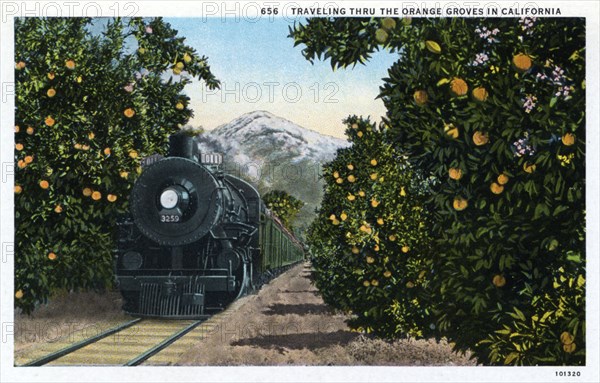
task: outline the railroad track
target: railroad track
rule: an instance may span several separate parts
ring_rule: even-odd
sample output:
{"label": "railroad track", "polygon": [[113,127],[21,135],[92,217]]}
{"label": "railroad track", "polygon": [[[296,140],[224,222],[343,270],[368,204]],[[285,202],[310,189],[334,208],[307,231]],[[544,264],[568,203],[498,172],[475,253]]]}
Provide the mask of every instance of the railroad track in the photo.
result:
{"label": "railroad track", "polygon": [[137,318],[107,330],[97,335],[75,343],[59,350],[19,365],[25,367],[48,365],[115,365],[134,366],[140,364],[169,346],[206,320],[185,320],[181,321],[167,320],[141,319]]}
{"label": "railroad track", "polygon": [[136,319],[118,325],[93,336],[74,343],[55,351],[17,365],[18,367],[47,366],[134,366],[142,364],[157,365],[168,365],[176,362],[179,356],[190,349],[229,318],[231,311],[240,303],[234,302],[224,311],[218,313],[206,319],[192,320]]}

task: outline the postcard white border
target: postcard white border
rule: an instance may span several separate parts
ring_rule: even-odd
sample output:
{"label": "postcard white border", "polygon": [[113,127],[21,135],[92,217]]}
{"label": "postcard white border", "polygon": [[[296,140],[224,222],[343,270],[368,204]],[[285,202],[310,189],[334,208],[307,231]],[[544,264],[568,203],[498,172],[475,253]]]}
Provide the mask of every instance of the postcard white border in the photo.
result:
{"label": "postcard white border", "polygon": [[[599,304],[600,206],[600,148],[599,91],[600,3],[596,0],[585,1],[478,1],[368,1],[368,7],[442,6],[471,7],[521,7],[536,6],[561,8],[561,17],[586,17],[587,33],[587,80],[587,140],[586,144],[587,226],[587,365],[583,367],[360,367],[140,367],[133,368],[117,367],[106,368],[98,367],[13,367],[13,342],[8,327],[13,321],[13,260],[3,254],[0,264],[0,321],[2,325],[2,339],[0,345],[0,382],[110,382],[133,381],[148,382],[181,381],[185,382],[200,381],[288,382],[353,381],[391,382],[402,381],[447,382],[461,381],[466,382],[561,382],[566,381],[599,382]],[[253,17],[256,4],[285,6],[294,3],[305,7],[314,5],[352,7],[367,3],[366,1],[249,1],[235,2],[215,1],[211,2],[189,1],[65,1],[1,1],[1,14],[0,79],[2,86],[0,143],[2,171],[2,181],[0,185],[0,231],[2,244],[12,243],[14,234],[13,178],[10,165],[14,166],[13,154],[14,140],[14,99],[10,96],[10,84],[14,84],[14,17],[52,15],[73,16],[96,16],[99,9],[102,16],[226,17],[246,16]],[[556,371],[581,371],[581,378],[563,378],[554,376]],[[217,14],[209,5],[218,7]]]}

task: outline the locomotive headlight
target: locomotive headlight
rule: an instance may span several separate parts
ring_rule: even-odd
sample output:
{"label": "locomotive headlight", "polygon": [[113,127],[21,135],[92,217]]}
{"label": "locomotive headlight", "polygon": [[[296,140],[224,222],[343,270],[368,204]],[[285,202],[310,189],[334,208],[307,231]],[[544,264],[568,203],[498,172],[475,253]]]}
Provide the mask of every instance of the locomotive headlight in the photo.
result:
{"label": "locomotive headlight", "polygon": [[160,203],[163,208],[168,209],[172,209],[177,206],[177,205],[179,201],[179,195],[176,190],[172,189],[173,188],[169,188],[164,190],[160,196]]}

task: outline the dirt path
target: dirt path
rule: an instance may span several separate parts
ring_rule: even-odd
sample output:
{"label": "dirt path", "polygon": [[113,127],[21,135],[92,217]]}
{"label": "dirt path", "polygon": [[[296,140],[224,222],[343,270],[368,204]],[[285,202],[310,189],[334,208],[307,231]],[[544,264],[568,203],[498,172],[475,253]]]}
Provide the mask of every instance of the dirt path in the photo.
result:
{"label": "dirt path", "polygon": [[296,266],[261,289],[259,293],[242,298],[229,312],[228,319],[219,321],[192,349],[187,350],[174,364],[187,365],[413,365],[475,365],[467,357],[452,353],[449,344],[422,340],[401,340],[391,343],[368,338],[358,333],[349,331],[345,322],[346,316],[334,313],[320,298],[315,287],[311,285],[309,264]]}

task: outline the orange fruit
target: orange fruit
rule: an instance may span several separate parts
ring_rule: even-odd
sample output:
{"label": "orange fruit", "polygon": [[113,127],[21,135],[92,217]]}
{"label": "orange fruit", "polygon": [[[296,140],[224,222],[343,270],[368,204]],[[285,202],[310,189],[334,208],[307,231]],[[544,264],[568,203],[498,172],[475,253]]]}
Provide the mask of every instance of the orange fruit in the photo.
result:
{"label": "orange fruit", "polygon": [[460,180],[462,177],[462,170],[459,168],[450,168],[449,171],[449,177],[452,179],[456,180]]}
{"label": "orange fruit", "polygon": [[78,83],[81,83],[83,80],[82,76],[78,76],[76,79],[77,84]]}
{"label": "orange fruit", "polygon": [[536,165],[534,164],[530,164],[526,162],[523,165],[523,170],[527,173],[533,173],[536,169]]}
{"label": "orange fruit", "polygon": [[90,146],[88,145],[82,145],[81,148],[82,150],[86,151],[90,149]]}
{"label": "orange fruit", "polygon": [[393,235],[389,235],[388,239],[393,242],[398,238],[396,236],[392,234]]}
{"label": "orange fruit", "polygon": [[354,170],[354,168],[353,164],[348,164],[347,166],[348,170]]}
{"label": "orange fruit", "polygon": [[26,67],[26,63],[22,61],[20,61],[16,63],[15,67],[17,70],[21,70],[25,68]]}
{"label": "orange fruit", "polygon": [[115,202],[117,200],[117,196],[112,194],[108,194],[107,199],[110,202]]}
{"label": "orange fruit", "polygon": [[568,146],[570,146],[574,144],[575,142],[575,136],[571,133],[565,133],[567,134],[563,135],[561,140],[562,140],[563,145]]}
{"label": "orange fruit", "polygon": [[128,172],[124,171],[122,171],[121,173],[120,171],[120,176],[123,178],[127,178],[128,176]]}
{"label": "orange fruit", "polygon": [[490,186],[490,190],[495,194],[500,194],[503,192],[504,188],[504,187],[494,182]]}
{"label": "orange fruit", "polygon": [[43,189],[48,189],[49,185],[49,182],[45,180],[41,180],[43,181],[40,181],[39,186]]}
{"label": "orange fruit", "polygon": [[21,290],[17,290],[15,294],[15,298],[18,299],[22,299],[24,295],[23,291]]}
{"label": "orange fruit", "polygon": [[184,63],[180,62],[177,62],[175,66],[176,68],[183,69],[184,67]]}
{"label": "orange fruit", "polygon": [[380,202],[374,199],[372,199],[371,202],[371,206],[375,208],[376,207],[380,204]]}
{"label": "orange fruit", "polygon": [[509,182],[509,177],[503,173],[498,176],[497,179],[499,185],[504,185]]}
{"label": "orange fruit", "polygon": [[67,69],[72,70],[74,69],[76,65],[74,60],[70,59],[65,61],[65,65]]}
{"label": "orange fruit", "polygon": [[131,108],[128,108],[123,111],[125,112],[123,112],[126,117],[129,118],[133,117],[135,115],[135,111]]}
{"label": "orange fruit", "polygon": [[185,106],[184,105],[183,103],[179,102],[176,105],[176,109],[181,110],[183,110]]}
{"label": "orange fruit", "polygon": [[351,251],[352,251],[353,254],[359,254],[360,250],[355,246],[353,246]]}
{"label": "orange fruit", "polygon": [[365,197],[365,192],[361,190],[361,191],[358,192],[359,196],[361,197]]}
{"label": "orange fruit", "polygon": [[348,216],[347,215],[345,212],[342,212],[340,216],[341,220],[344,221],[346,220]]}
{"label": "orange fruit", "polygon": [[33,162],[33,156],[27,156],[24,158],[24,162],[27,164],[29,164]]}
{"label": "orange fruit", "polygon": [[389,278],[390,278],[392,274],[390,271],[386,271],[383,273],[384,277]]}
{"label": "orange fruit", "polygon": [[181,69],[177,68],[178,67],[174,67],[172,70],[173,74],[178,75],[182,72]]}
{"label": "orange fruit", "polygon": [[383,218],[378,218],[377,220],[377,224],[382,225],[384,224],[384,222]]}
{"label": "orange fruit", "polygon": [[84,190],[82,191],[84,196],[88,197],[92,195],[92,189],[86,187],[86,188],[82,189]]}
{"label": "orange fruit", "polygon": [[184,62],[186,63],[190,63],[192,61],[192,57],[187,53],[185,53],[183,57]]}
{"label": "orange fruit", "polygon": [[376,286],[380,285],[379,284],[378,280],[374,279],[371,281],[371,285]]}
{"label": "orange fruit", "polygon": [[374,263],[375,261],[375,259],[373,257],[369,256],[366,257],[366,262],[370,264]]}
{"label": "orange fruit", "polygon": [[26,129],[26,133],[29,135],[33,135],[34,131],[35,130],[31,127],[29,127]]}
{"label": "orange fruit", "polygon": [[354,201],[356,197],[354,195],[350,194],[347,196],[347,199],[350,201]]}
{"label": "orange fruit", "polygon": [[23,190],[21,186],[19,185],[15,185],[14,188],[14,193],[16,194],[20,194],[22,191]]}
{"label": "orange fruit", "polygon": [[473,88],[472,94],[473,98],[478,101],[482,102],[486,101],[489,95],[487,91],[484,87],[478,87],[474,89]]}
{"label": "orange fruit", "polygon": [[20,131],[20,126],[16,125],[15,125],[14,129],[15,133],[19,133]]}
{"label": "orange fruit", "polygon": [[468,201],[464,199],[461,197],[456,197],[453,202],[453,208],[458,211],[461,211],[467,208],[468,206]]}
{"label": "orange fruit", "polygon": [[530,57],[527,55],[522,53],[518,53],[520,54],[515,55],[512,60],[514,66],[518,71],[523,72],[524,72],[530,69],[532,65],[532,61]]}
{"label": "orange fruit", "polygon": [[373,249],[375,250],[373,251],[377,251],[376,252],[380,250],[379,245],[375,245]]}
{"label": "orange fruit", "polygon": [[565,344],[566,345],[570,344],[574,342],[574,336],[570,333],[566,331],[562,333],[561,332],[560,339],[561,343]]}
{"label": "orange fruit", "polygon": [[141,46],[138,50],[138,51],[140,54],[144,54],[146,51],[146,49],[142,47]]}
{"label": "orange fruit", "polygon": [[74,146],[74,148],[78,150],[82,149],[82,145],[79,143],[75,143]]}
{"label": "orange fruit", "polygon": [[370,163],[372,166],[376,166],[378,163],[376,159],[372,159],[370,162]]}
{"label": "orange fruit", "polygon": [[22,151],[24,148],[23,144],[19,143],[15,144],[15,149],[18,151]]}
{"label": "orange fruit", "polygon": [[506,280],[504,276],[498,274],[493,277],[492,282],[496,287],[502,287],[506,284]]}
{"label": "orange fruit", "polygon": [[48,259],[52,260],[56,260],[57,259],[57,255],[53,252],[50,252],[48,255]]}
{"label": "orange fruit", "polygon": [[111,154],[111,149],[109,147],[105,147],[107,148],[104,148],[103,153],[108,156]]}
{"label": "orange fruit", "polygon": [[352,129],[356,130],[357,129],[359,128],[358,124],[355,123],[351,125]]}
{"label": "orange fruit", "polygon": [[363,132],[362,131],[358,131],[357,135],[360,139],[363,135]]}
{"label": "orange fruit", "polygon": [[57,205],[54,209],[54,210],[56,213],[60,213],[64,210],[63,209],[61,205]]}
{"label": "orange fruit", "polygon": [[377,173],[373,173],[371,174],[370,175],[370,179],[372,180],[376,180],[378,175]]}
{"label": "orange fruit", "polygon": [[428,100],[428,95],[426,91],[424,90],[418,90],[414,92],[413,97],[414,100],[418,106],[423,106],[427,104]]}
{"label": "orange fruit", "polygon": [[381,28],[380,28],[376,30],[375,34],[375,38],[378,43],[383,44],[386,42],[389,36],[387,31],[385,29]]}
{"label": "orange fruit", "polygon": [[52,80],[56,77],[55,76],[54,72],[50,72],[47,74],[47,78],[50,80]]}
{"label": "orange fruit", "polygon": [[372,229],[369,227],[365,225],[360,225],[362,226],[358,229],[361,231],[367,233],[365,234],[370,234],[372,233]]}
{"label": "orange fruit", "polygon": [[96,201],[101,199],[102,196],[100,192],[98,191],[94,191],[91,195],[92,199]]}
{"label": "orange fruit", "polygon": [[349,182],[354,183],[356,180],[355,176],[353,175],[349,175],[347,178]]}
{"label": "orange fruit", "polygon": [[480,146],[487,144],[489,142],[489,138],[488,135],[479,131],[476,131],[473,135],[473,143],[474,141],[475,145]]}
{"label": "orange fruit", "polygon": [[45,120],[45,124],[50,127],[51,127],[55,124],[55,120],[50,116],[47,116]]}
{"label": "orange fruit", "polygon": [[95,138],[95,134],[94,132],[90,132],[88,135],[88,137],[91,141],[92,140]]}
{"label": "orange fruit", "polygon": [[406,284],[406,287],[409,288],[413,288],[415,285],[412,281],[408,281]]}
{"label": "orange fruit", "polygon": [[134,159],[138,157],[138,152],[134,150],[132,150],[129,152],[129,156]]}
{"label": "orange fruit", "polygon": [[392,18],[387,17],[389,18],[384,18],[381,22],[382,27],[387,30],[390,30],[395,28],[396,26],[396,21]]}
{"label": "orange fruit", "polygon": [[447,124],[444,124],[444,132],[449,136],[455,139],[459,137],[459,131],[457,127],[456,127],[451,123]]}
{"label": "orange fruit", "polygon": [[404,245],[401,249],[401,251],[404,253],[408,253],[410,249],[409,247],[405,245],[405,247]]}
{"label": "orange fruit", "polygon": [[440,45],[436,42],[431,40],[429,40],[425,42],[426,48],[431,52],[436,54],[440,54],[441,53],[441,49]]}
{"label": "orange fruit", "polygon": [[460,78],[454,78],[450,83],[450,90],[452,95],[457,97],[464,96],[468,91],[468,86],[466,82],[462,79]]}
{"label": "orange fruit", "polygon": [[567,353],[571,353],[575,351],[576,349],[576,344],[574,343],[570,343],[572,344],[564,344],[563,346],[563,350]]}
{"label": "orange fruit", "polygon": [[363,286],[367,287],[370,286],[370,281],[366,280],[363,282]]}
{"label": "orange fruit", "polygon": [[23,160],[19,160],[17,164],[20,169],[24,169],[27,165]]}
{"label": "orange fruit", "polygon": [[337,184],[341,184],[343,183],[343,179],[341,178],[337,178],[336,181]]}
{"label": "orange fruit", "polygon": [[338,177],[339,179],[339,174],[336,170],[333,174],[333,177],[337,179]]}
{"label": "orange fruit", "polygon": [[56,90],[52,88],[51,88],[47,90],[47,96],[51,98],[55,96],[56,94]]}

